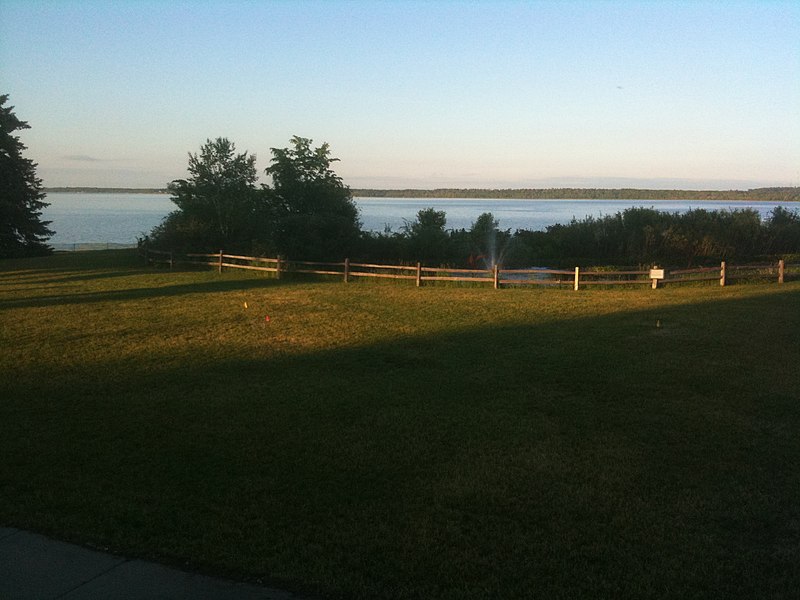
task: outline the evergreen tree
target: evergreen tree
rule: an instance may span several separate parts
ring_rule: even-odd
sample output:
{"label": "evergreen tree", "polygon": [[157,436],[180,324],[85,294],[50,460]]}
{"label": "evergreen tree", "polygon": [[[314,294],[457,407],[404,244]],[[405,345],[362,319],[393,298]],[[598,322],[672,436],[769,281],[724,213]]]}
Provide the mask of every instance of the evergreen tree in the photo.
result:
{"label": "evergreen tree", "polygon": [[5,106],[9,95],[0,95],[0,257],[12,257],[48,254],[51,250],[45,241],[54,233],[48,228],[49,222],[41,220],[41,210],[48,205],[44,200],[45,194],[42,189],[42,181],[36,175],[36,164],[22,155],[26,147],[17,136],[13,135],[15,131],[30,128],[27,123],[18,119],[13,110],[14,106]]}

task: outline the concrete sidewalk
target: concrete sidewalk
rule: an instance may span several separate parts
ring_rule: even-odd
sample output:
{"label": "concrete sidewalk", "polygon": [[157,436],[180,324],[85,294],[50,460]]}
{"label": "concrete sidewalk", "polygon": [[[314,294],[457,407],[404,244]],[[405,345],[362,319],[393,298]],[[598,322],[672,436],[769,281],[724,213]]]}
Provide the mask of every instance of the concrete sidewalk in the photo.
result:
{"label": "concrete sidewalk", "polygon": [[117,556],[50,539],[44,536],[10,528],[0,527],[0,600],[97,600],[101,599],[150,600],[204,599],[211,600],[303,600],[299,596],[280,590],[189,573],[157,564],[138,560],[130,560]]}

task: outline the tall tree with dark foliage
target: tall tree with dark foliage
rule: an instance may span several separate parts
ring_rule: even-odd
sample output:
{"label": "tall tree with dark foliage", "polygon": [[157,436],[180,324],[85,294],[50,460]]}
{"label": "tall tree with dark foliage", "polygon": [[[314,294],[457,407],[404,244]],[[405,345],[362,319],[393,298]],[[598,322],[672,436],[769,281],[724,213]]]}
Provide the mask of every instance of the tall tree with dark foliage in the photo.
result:
{"label": "tall tree with dark foliage", "polygon": [[0,97],[0,257],[16,257],[48,254],[52,250],[45,242],[54,233],[48,228],[49,222],[41,220],[41,210],[49,205],[44,201],[45,195],[42,189],[42,181],[36,175],[36,163],[22,155],[26,147],[13,132],[29,128],[28,123],[18,119],[14,112],[14,106],[5,106],[9,96],[3,93]]}

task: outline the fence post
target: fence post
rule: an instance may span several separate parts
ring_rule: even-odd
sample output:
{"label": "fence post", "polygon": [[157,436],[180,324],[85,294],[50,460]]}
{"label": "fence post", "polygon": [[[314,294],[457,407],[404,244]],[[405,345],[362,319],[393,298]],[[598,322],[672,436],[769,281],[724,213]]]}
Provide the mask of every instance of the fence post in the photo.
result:
{"label": "fence post", "polygon": [[722,260],[720,270],[720,286],[725,286],[726,284],[726,262]]}
{"label": "fence post", "polygon": [[347,283],[349,282],[349,278],[350,264],[349,258],[346,258],[344,262],[344,282]]}
{"label": "fence post", "polygon": [[146,245],[144,247],[144,260],[145,266],[149,266],[149,262],[148,249]]}
{"label": "fence post", "polygon": [[574,290],[577,291],[579,290],[579,267],[575,267],[574,280]]}
{"label": "fence post", "polygon": [[278,255],[276,259],[276,279],[280,279],[281,277],[281,264],[282,262],[281,255]]}
{"label": "fence post", "polygon": [[494,289],[499,289],[499,268],[497,264],[496,263],[493,267],[493,285]]}
{"label": "fence post", "polygon": [[780,258],[778,265],[778,283],[783,285],[784,281],[784,271],[785,267],[784,260]]}
{"label": "fence post", "polygon": [[169,257],[169,265],[170,269],[173,269],[174,267],[174,254],[171,250],[170,252]]}
{"label": "fence post", "polygon": [[223,266],[223,250],[221,249],[219,250],[218,267],[218,272],[222,274]]}
{"label": "fence post", "polygon": [[417,261],[416,268],[416,287],[420,287],[421,285],[421,263]]}

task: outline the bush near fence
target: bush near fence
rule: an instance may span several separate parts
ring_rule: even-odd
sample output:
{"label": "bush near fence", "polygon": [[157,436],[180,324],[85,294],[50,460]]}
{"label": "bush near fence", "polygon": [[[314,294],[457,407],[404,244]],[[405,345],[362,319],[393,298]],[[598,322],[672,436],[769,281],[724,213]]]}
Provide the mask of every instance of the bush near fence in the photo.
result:
{"label": "bush near fence", "polygon": [[269,258],[226,254],[222,251],[215,253],[197,253],[183,254],[143,248],[142,253],[147,264],[154,265],[215,267],[220,273],[225,269],[240,269],[274,273],[276,278],[289,274],[310,274],[340,277],[345,283],[360,278],[376,278],[414,281],[417,287],[430,282],[461,282],[490,285],[494,288],[517,286],[539,286],[570,287],[575,290],[588,286],[626,286],[649,285],[654,289],[668,285],[714,281],[723,286],[733,281],[776,281],[781,284],[788,280],[800,278],[800,264],[787,264],[782,260],[773,263],[752,265],[729,265],[722,261],[719,266],[687,269],[597,269],[556,269],[542,268],[520,269],[503,269],[497,266],[489,270],[465,269],[423,266],[420,262],[413,265],[397,265],[351,262],[348,258],[341,262],[292,261],[281,257]]}

